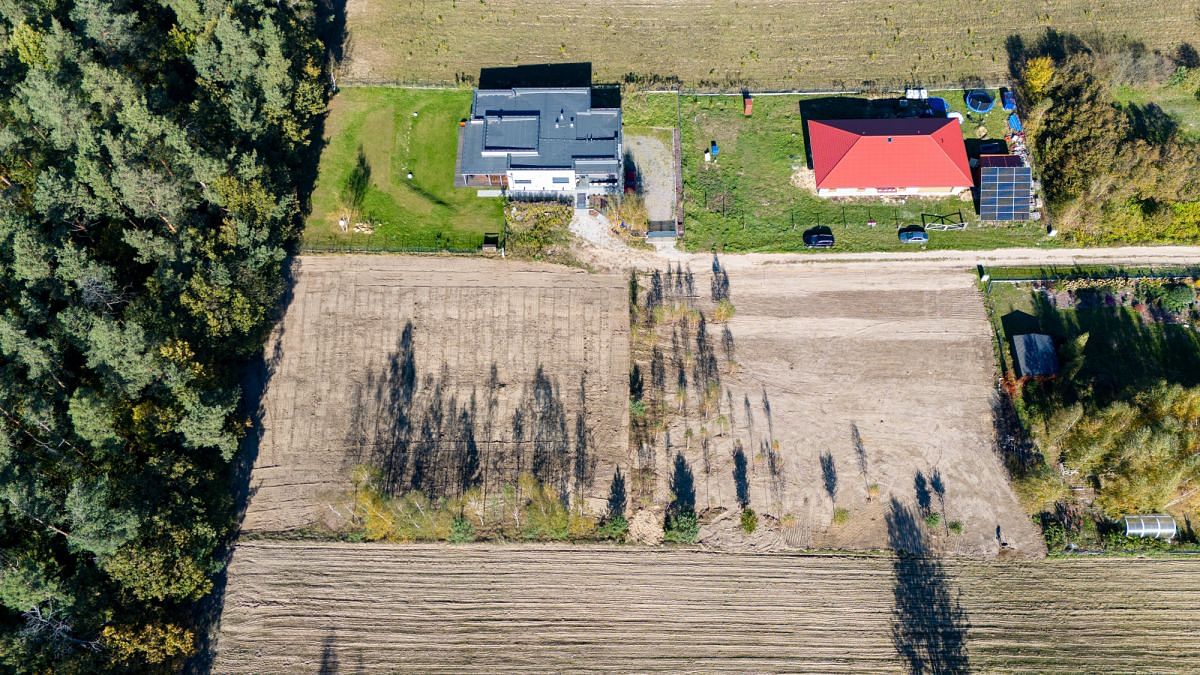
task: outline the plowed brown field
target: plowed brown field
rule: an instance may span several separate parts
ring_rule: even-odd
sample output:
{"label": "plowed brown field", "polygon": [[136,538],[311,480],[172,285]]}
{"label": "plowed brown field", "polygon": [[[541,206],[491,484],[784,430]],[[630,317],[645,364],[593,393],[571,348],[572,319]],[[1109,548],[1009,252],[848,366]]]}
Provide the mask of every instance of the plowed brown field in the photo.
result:
{"label": "plowed brown field", "polygon": [[1193,672],[1200,668],[1200,644],[1194,637],[1200,621],[1200,560],[1083,559],[1003,562],[865,557],[718,554],[695,551],[597,548],[396,546],[292,543],[244,543],[233,558],[214,672],[231,673],[653,671],[898,672],[920,667],[925,672]]}
{"label": "plowed brown field", "polygon": [[251,496],[242,528],[248,531],[280,531],[324,522],[332,527],[342,524],[331,504],[350,487],[351,468],[360,463],[380,467],[393,490],[420,489],[435,495],[455,494],[467,479],[483,486],[513,481],[525,470],[569,493],[602,502],[614,464],[624,461],[627,439],[628,315],[624,279],[618,275],[593,275],[569,268],[495,260],[361,255],[301,257],[297,265],[293,299],[266,348],[270,363],[261,405],[261,434],[250,482]]}

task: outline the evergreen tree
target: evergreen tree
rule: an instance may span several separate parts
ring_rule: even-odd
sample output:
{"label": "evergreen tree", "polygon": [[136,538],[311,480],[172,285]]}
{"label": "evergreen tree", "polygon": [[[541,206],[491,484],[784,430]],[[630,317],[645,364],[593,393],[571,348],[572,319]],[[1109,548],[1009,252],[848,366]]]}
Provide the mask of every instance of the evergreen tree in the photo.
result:
{"label": "evergreen tree", "polygon": [[324,110],[323,57],[312,7],[304,3],[268,3],[251,0],[0,0],[0,670],[75,672],[173,670],[195,649],[192,603],[211,590],[222,540],[231,532],[230,464],[245,422],[237,417],[239,363],[258,350],[283,286],[283,265],[302,216],[315,124]]}

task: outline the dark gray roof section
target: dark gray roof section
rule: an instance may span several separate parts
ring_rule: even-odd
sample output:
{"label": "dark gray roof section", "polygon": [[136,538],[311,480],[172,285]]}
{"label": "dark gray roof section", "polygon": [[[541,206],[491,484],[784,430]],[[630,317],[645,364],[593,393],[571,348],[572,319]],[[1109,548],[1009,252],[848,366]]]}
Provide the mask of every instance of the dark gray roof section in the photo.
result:
{"label": "dark gray roof section", "polygon": [[1012,336],[1019,377],[1047,377],[1057,375],[1059,368],[1058,359],[1052,338],[1048,335],[1040,334],[1026,334]]}
{"label": "dark gray roof section", "polygon": [[592,109],[590,87],[565,88],[523,88],[475,91],[471,117],[462,130],[462,146],[459,167],[459,174],[500,174],[511,168],[544,169],[558,168],[575,170],[579,173],[617,172],[619,165],[621,115],[619,109]]}
{"label": "dark gray roof section", "polygon": [[485,118],[484,129],[484,149],[488,151],[536,151],[538,144],[539,117],[519,114],[518,116],[489,116]]}

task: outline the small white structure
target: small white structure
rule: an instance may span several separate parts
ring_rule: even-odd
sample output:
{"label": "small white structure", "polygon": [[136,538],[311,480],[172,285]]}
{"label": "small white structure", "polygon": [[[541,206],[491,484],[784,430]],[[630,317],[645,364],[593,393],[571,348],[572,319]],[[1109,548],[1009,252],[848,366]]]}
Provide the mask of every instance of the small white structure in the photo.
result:
{"label": "small white structure", "polygon": [[1173,539],[1177,533],[1177,526],[1173,517],[1165,514],[1150,514],[1146,515],[1130,515],[1124,517],[1126,536],[1133,537],[1147,537],[1168,540]]}

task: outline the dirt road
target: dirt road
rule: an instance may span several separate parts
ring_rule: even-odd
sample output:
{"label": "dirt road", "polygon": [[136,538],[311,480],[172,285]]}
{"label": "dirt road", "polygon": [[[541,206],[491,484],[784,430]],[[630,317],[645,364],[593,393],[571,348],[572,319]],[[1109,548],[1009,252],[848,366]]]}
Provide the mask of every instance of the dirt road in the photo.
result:
{"label": "dirt road", "polygon": [[1200,668],[1200,645],[1193,637],[1200,618],[1200,560],[1075,559],[1016,563],[876,557],[734,555],[675,550],[398,546],[289,543],[245,543],[234,555],[214,673],[488,672],[613,670],[626,672],[675,671],[941,672],[1187,672]]}

